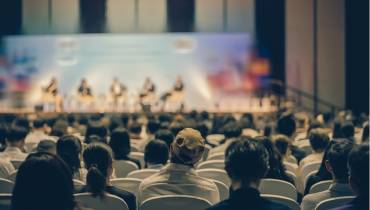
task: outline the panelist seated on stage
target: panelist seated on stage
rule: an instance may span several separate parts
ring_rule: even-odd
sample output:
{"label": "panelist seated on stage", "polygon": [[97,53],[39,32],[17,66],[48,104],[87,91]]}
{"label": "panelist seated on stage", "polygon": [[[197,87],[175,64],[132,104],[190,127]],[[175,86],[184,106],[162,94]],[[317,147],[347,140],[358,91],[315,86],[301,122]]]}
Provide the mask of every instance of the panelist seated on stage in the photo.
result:
{"label": "panelist seated on stage", "polygon": [[78,89],[78,95],[82,97],[92,97],[92,93],[91,89],[86,80],[87,79],[83,79],[82,78],[81,83]]}
{"label": "panelist seated on stage", "polygon": [[114,77],[113,82],[110,88],[110,92],[113,98],[116,99],[120,97],[124,96],[127,91],[127,87],[120,82],[119,82],[117,78],[115,78]]}
{"label": "panelist seated on stage", "polygon": [[149,77],[147,77],[144,83],[142,90],[140,94],[141,99],[142,98],[155,93],[156,88],[154,84]]}
{"label": "panelist seated on stage", "polygon": [[43,92],[48,95],[53,97],[57,96],[58,92],[58,86],[56,78],[52,78],[48,85],[43,88]]}

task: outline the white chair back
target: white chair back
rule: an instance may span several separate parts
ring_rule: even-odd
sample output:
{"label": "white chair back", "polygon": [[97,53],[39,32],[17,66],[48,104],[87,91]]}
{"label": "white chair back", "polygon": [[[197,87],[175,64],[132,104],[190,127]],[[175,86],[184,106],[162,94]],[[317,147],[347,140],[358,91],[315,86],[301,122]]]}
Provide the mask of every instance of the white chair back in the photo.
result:
{"label": "white chair back", "polygon": [[78,187],[76,188],[81,187],[85,186],[85,183],[79,180],[75,179],[73,179],[73,180],[74,187]]}
{"label": "white chair back", "polygon": [[343,205],[348,203],[354,199],[356,197],[352,196],[346,196],[344,197],[340,197],[332,198],[322,201],[316,206],[315,210],[323,210],[332,209]]}
{"label": "white chair back", "polygon": [[128,156],[133,159],[135,159],[140,161],[141,168],[144,168],[145,164],[144,157],[144,153],[140,152],[130,152]]}
{"label": "white chair back", "polygon": [[223,152],[218,152],[220,153],[215,153],[210,155],[207,159],[208,160],[224,160],[225,158],[225,153]]}
{"label": "white chair back", "polygon": [[148,199],[143,202],[140,207],[139,210],[172,210],[202,210],[206,209],[212,205],[210,202],[204,199],[198,197],[183,195],[165,195],[167,196],[162,196],[151,198]]}
{"label": "white chair back", "polygon": [[17,170],[13,172],[8,176],[7,180],[9,180],[13,182],[14,184],[16,179],[17,173],[18,171]]}
{"label": "white chair back", "polygon": [[115,171],[116,177],[119,178],[123,178],[125,177],[131,172],[139,169],[137,165],[134,163],[130,161],[122,160],[117,160],[113,161],[113,167]]}
{"label": "white chair back", "polygon": [[280,180],[274,179],[262,179],[259,188],[259,190],[261,194],[265,194],[282,196],[288,198],[289,198],[295,201],[297,200],[297,190],[295,187],[295,186],[288,182]]}
{"label": "white chair back", "polygon": [[229,198],[229,187],[225,184],[224,183],[217,180],[212,180],[216,185],[218,189],[220,197],[220,201],[221,201],[225,200]]}
{"label": "white chair back", "polygon": [[0,193],[0,209],[3,210],[11,210],[11,199],[12,195],[10,194],[4,194]]}
{"label": "white chair back", "polygon": [[307,182],[308,181],[310,177],[315,176],[313,175],[317,174],[318,170],[316,170],[309,173],[309,174],[305,176],[302,183],[302,188],[303,186],[302,190],[304,190],[306,186]]}
{"label": "white chair back", "polygon": [[112,185],[120,189],[125,190],[132,193],[136,196],[137,195],[139,190],[139,186],[142,180],[133,178],[119,178],[117,179],[112,179],[111,182]]}
{"label": "white chair back", "polygon": [[304,168],[301,169],[300,178],[302,182],[303,182],[309,174],[313,171],[317,171],[319,168],[321,164],[321,162],[312,162],[314,163],[310,163],[302,167]]}
{"label": "white chair back", "polygon": [[6,179],[4,179],[0,178],[0,193],[11,194],[13,190],[14,186],[14,183]]}
{"label": "white chair back", "polygon": [[10,160],[10,161],[15,169],[17,170],[23,162],[23,160]]}
{"label": "white chair back", "polygon": [[127,176],[127,178],[129,178],[144,179],[158,172],[160,170],[156,169],[140,169],[142,170],[138,170],[130,172]]}
{"label": "white chair back", "polygon": [[298,182],[296,174],[290,171],[286,170],[285,172],[287,176],[289,176],[294,182],[295,186],[297,186]]}
{"label": "white chair back", "polygon": [[271,201],[279,203],[286,206],[287,207],[292,210],[301,210],[300,206],[299,205],[295,200],[285,197],[276,195],[263,194],[260,196]]}
{"label": "white chair back", "polygon": [[135,147],[136,146],[131,145],[131,152],[139,152],[139,148]]}
{"label": "white chair back", "polygon": [[298,167],[298,165],[296,164],[291,163],[287,162],[284,161],[283,163],[286,169],[286,170],[290,171],[295,174],[296,174]]}
{"label": "white chair back", "polygon": [[305,152],[307,156],[308,155],[310,154],[314,151],[313,150],[309,141],[310,140],[301,140],[303,141],[299,141],[298,145],[297,143],[298,148],[299,148]]}
{"label": "white chair back", "polygon": [[106,194],[103,200],[99,197],[94,197],[89,193],[81,193],[79,194],[75,194],[75,196],[76,200],[84,206],[84,207],[96,210],[129,210],[128,206],[124,200],[116,196],[110,194]]}
{"label": "white chair back", "polygon": [[196,171],[199,176],[210,179],[219,181],[223,183],[227,186],[230,186],[231,184],[231,182],[225,170],[217,169],[201,169]]}
{"label": "white chair back", "polygon": [[226,137],[222,134],[211,134],[206,137],[207,142],[208,142],[215,145],[219,145],[221,141],[223,141],[225,138]]}
{"label": "white chair back", "polygon": [[324,191],[329,189],[329,187],[332,183],[332,180],[328,180],[324,181],[321,181],[317,183],[312,186],[311,187],[309,191],[310,194]]}
{"label": "white chair back", "polygon": [[207,160],[207,161],[200,163],[197,167],[197,169],[220,169],[224,170],[225,166],[224,160]]}

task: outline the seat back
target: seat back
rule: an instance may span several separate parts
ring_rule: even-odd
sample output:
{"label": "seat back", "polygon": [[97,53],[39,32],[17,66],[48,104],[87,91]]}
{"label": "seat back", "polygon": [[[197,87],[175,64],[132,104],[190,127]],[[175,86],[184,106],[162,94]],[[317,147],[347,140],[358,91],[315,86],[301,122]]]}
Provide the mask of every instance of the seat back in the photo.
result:
{"label": "seat back", "polygon": [[12,163],[13,167],[17,170],[23,162],[23,160],[11,160],[10,162]]}
{"label": "seat back", "polygon": [[298,165],[292,163],[286,162],[284,161],[283,163],[286,169],[286,170],[290,171],[295,174],[298,168]]}
{"label": "seat back", "polygon": [[306,154],[307,155],[311,154],[313,151],[313,150],[309,141],[310,140],[302,140],[298,142],[297,147],[304,151]]}
{"label": "seat back", "polygon": [[79,180],[75,179],[73,179],[74,188],[75,187],[81,187],[85,185],[85,183]]}
{"label": "seat back", "polygon": [[298,182],[296,174],[290,171],[286,170],[285,172],[287,176],[289,176],[294,182],[295,186],[297,186]]}
{"label": "seat back", "polygon": [[332,198],[322,201],[316,206],[315,210],[323,210],[332,209],[343,205],[348,203],[354,199],[356,197],[352,196],[346,196],[344,197],[340,197]]}
{"label": "seat back", "polygon": [[225,170],[217,169],[201,169],[196,171],[199,176],[210,179],[219,181],[223,183],[227,186],[230,186],[231,184],[231,182]]}
{"label": "seat back", "polygon": [[262,194],[261,197],[262,197],[269,200],[274,202],[279,203],[287,207],[292,210],[301,210],[300,206],[299,205],[295,200],[285,197],[276,195]]}
{"label": "seat back", "polygon": [[217,145],[216,146],[220,144],[222,140],[223,141],[225,138],[226,137],[222,134],[211,134],[206,137],[207,142],[208,142],[213,145]]}
{"label": "seat back", "polygon": [[116,196],[107,193],[103,199],[99,197],[94,197],[89,193],[81,193],[79,194],[75,194],[75,198],[78,202],[82,204],[82,206],[88,208],[96,210],[129,210],[128,206],[124,200]]}
{"label": "seat back", "polygon": [[144,179],[158,172],[160,170],[154,169],[141,169],[143,170],[138,170],[130,172],[127,176],[127,178],[129,178]]}
{"label": "seat back", "polygon": [[11,210],[11,199],[12,195],[10,194],[4,194],[0,193],[0,209],[3,210]]}
{"label": "seat back", "polygon": [[113,160],[113,165],[115,172],[117,178],[123,178],[125,177],[131,172],[139,169],[137,165],[134,163],[130,161],[122,160],[115,160],[114,162]]}
{"label": "seat back", "polygon": [[309,180],[309,178],[317,174],[318,170],[316,170],[309,173],[309,174],[305,176],[302,182],[303,189],[305,189],[307,181]]}
{"label": "seat back", "polygon": [[13,190],[14,186],[14,183],[8,180],[0,178],[0,193],[11,194]]}
{"label": "seat back", "polygon": [[297,200],[297,190],[295,187],[295,186],[288,182],[280,180],[274,179],[262,179],[259,188],[259,190],[261,194],[265,194],[282,196],[288,198],[289,198],[295,201]]}
{"label": "seat back", "polygon": [[142,180],[133,178],[119,178],[117,179],[112,179],[111,182],[112,185],[120,189],[125,190],[132,193],[136,196],[137,195],[139,190],[139,186]]}
{"label": "seat back", "polygon": [[133,159],[139,160],[140,162],[141,167],[144,168],[145,164],[144,157],[144,153],[140,152],[130,152],[128,156]]}
{"label": "seat back", "polygon": [[210,202],[204,199],[198,197],[183,195],[165,195],[167,196],[162,196],[151,198],[148,199],[143,202],[140,207],[139,210],[167,210],[165,209],[172,210],[203,210],[211,206]]}
{"label": "seat back", "polygon": [[321,164],[321,162],[312,162],[314,163],[310,163],[304,166],[303,167],[301,170],[300,178],[302,182],[304,181],[309,174],[313,171],[314,171],[318,170]]}
{"label": "seat back", "polygon": [[225,153],[223,152],[218,152],[220,153],[215,153],[211,155],[206,159],[208,160],[224,160],[225,158]]}
{"label": "seat back", "polygon": [[224,170],[225,167],[224,160],[207,160],[207,161],[200,163],[197,167],[197,169],[220,169]]}
{"label": "seat back", "polygon": [[329,187],[332,183],[332,180],[328,180],[324,181],[321,181],[317,183],[312,186],[311,187],[309,191],[310,194],[324,191],[329,189]]}
{"label": "seat back", "polygon": [[222,182],[221,182],[217,180],[212,180],[216,185],[218,189],[220,197],[220,201],[221,201],[225,200],[229,198],[229,187]]}
{"label": "seat back", "polygon": [[18,171],[17,170],[13,172],[8,176],[7,180],[9,180],[13,182],[14,184],[16,179],[17,173]]}
{"label": "seat back", "polygon": [[135,147],[136,146],[131,145],[131,152],[139,152],[139,148]]}

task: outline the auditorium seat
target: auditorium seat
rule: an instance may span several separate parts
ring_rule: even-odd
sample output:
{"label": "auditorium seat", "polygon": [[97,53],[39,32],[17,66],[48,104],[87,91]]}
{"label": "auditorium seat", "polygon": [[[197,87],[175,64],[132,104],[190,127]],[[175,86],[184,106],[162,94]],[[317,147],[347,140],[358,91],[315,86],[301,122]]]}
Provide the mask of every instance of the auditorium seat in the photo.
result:
{"label": "auditorium seat", "polygon": [[314,151],[313,150],[309,141],[310,140],[301,140],[303,141],[299,141],[297,144],[298,148],[299,148],[305,152],[307,156],[308,155],[310,154]]}
{"label": "auditorium seat", "polygon": [[266,194],[282,196],[288,198],[289,198],[295,201],[297,200],[297,190],[295,187],[295,186],[288,182],[282,180],[272,179],[262,179],[259,188],[259,190],[261,194]]}
{"label": "auditorium seat", "polygon": [[122,160],[115,160],[114,162],[113,160],[113,165],[115,172],[117,178],[123,178],[127,176],[130,172],[137,170],[139,170],[138,166],[134,163],[130,161]]}
{"label": "auditorium seat", "polygon": [[227,185],[220,181],[216,180],[212,180],[217,186],[220,196],[220,201],[221,201],[225,200],[229,198],[229,187]]}
{"label": "auditorium seat", "polygon": [[316,171],[313,171],[306,175],[301,183],[302,188],[302,192],[303,192],[306,186],[307,182],[309,179],[311,177],[317,174],[318,170],[314,170]]}
{"label": "auditorium seat", "polygon": [[313,162],[311,163],[310,163],[306,165],[301,169],[300,178],[301,182],[304,183],[304,182],[307,178],[308,175],[314,171],[317,171],[319,168],[321,164],[321,162]]}
{"label": "auditorium seat", "polygon": [[142,180],[134,178],[118,178],[116,179],[111,179],[110,181],[112,185],[120,189],[125,190],[132,193],[136,196],[137,196],[139,190],[139,186]]}
{"label": "auditorium seat", "polygon": [[197,197],[185,195],[165,195],[167,196],[162,196],[151,198],[148,199],[143,202],[139,208],[139,210],[172,210],[203,210],[211,206],[212,204],[208,201],[204,199]]}
{"label": "auditorium seat", "polygon": [[296,174],[290,171],[286,170],[285,172],[287,176],[288,176],[294,181],[294,185],[297,186],[298,182]]}
{"label": "auditorium seat", "polygon": [[0,209],[3,210],[11,210],[11,199],[12,195],[10,194],[6,194],[0,193]]}
{"label": "auditorium seat", "polygon": [[317,183],[312,186],[311,187],[309,191],[310,194],[324,191],[329,189],[329,187],[332,183],[332,180],[328,180],[324,181],[321,181]]}
{"label": "auditorium seat", "polygon": [[231,182],[225,170],[217,169],[199,169],[201,170],[196,170],[197,174],[202,177],[210,179],[219,181],[223,183],[227,186],[230,186],[231,184]]}
{"label": "auditorium seat", "polygon": [[85,183],[79,180],[75,179],[73,179],[73,183],[75,188],[78,187],[86,186],[85,185]]}
{"label": "auditorium seat", "polygon": [[144,168],[145,164],[144,157],[144,153],[140,152],[130,152],[128,156],[133,159],[139,160],[140,162],[141,167]]}
{"label": "auditorium seat", "polygon": [[0,178],[0,193],[12,193],[14,187],[14,183],[8,180]]}
{"label": "auditorium seat", "polygon": [[346,196],[344,197],[340,197],[332,198],[322,201],[316,206],[315,210],[326,210],[335,208],[341,206],[350,202],[351,201],[356,197],[352,196]]}
{"label": "auditorium seat", "polygon": [[296,174],[298,167],[298,166],[299,165],[288,162],[285,162],[285,160],[283,163],[286,169],[286,170],[290,171],[295,174]]}
{"label": "auditorium seat", "polygon": [[10,161],[15,169],[18,169],[23,162],[24,161],[18,160],[12,160]]}
{"label": "auditorium seat", "polygon": [[14,184],[16,179],[17,173],[19,171],[15,170],[17,171],[12,172],[8,177],[7,179],[13,182]]}
{"label": "auditorium seat", "polygon": [[99,197],[94,197],[89,193],[82,193],[78,194],[75,194],[75,197],[78,202],[84,207],[96,210],[108,210],[106,209],[113,210],[129,210],[128,206],[124,200],[116,196],[109,194],[105,194],[104,198],[103,199]]}
{"label": "auditorium seat", "polygon": [[207,142],[215,146],[220,145],[221,141],[223,141],[225,138],[226,137],[222,134],[211,134],[207,136],[206,139]]}
{"label": "auditorium seat", "polygon": [[292,210],[299,210],[301,209],[299,205],[295,200],[282,196],[266,194],[261,194],[261,198],[262,197],[271,201],[279,203],[286,206],[287,207]]}
{"label": "auditorium seat", "polygon": [[127,176],[127,178],[129,178],[144,179],[158,172],[160,170],[154,169],[140,169],[142,170],[138,170],[130,172]]}
{"label": "auditorium seat", "polygon": [[225,165],[224,160],[208,160],[206,161],[205,161],[201,163],[197,166],[197,169],[224,169],[225,167]]}
{"label": "auditorium seat", "polygon": [[139,152],[139,148],[135,147],[136,146],[131,145],[131,152]]}
{"label": "auditorium seat", "polygon": [[225,158],[225,153],[223,152],[219,152],[221,153],[216,153],[211,155],[206,159],[208,160],[224,160]]}

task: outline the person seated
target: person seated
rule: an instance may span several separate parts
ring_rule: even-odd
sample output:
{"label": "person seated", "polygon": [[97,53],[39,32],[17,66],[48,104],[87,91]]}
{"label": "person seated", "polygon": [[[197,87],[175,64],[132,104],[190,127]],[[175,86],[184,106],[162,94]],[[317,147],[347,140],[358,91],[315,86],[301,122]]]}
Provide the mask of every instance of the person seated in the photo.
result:
{"label": "person seated", "polygon": [[65,163],[58,156],[47,153],[39,152],[30,154],[24,162],[19,168],[17,173],[17,177],[13,191],[11,203],[11,210],[49,210],[51,209],[56,210],[81,210],[74,199],[73,192],[73,184],[71,174]]}
{"label": "person seated", "polygon": [[79,87],[77,91],[78,91],[79,96],[84,97],[90,97],[92,96],[92,92],[90,86],[88,84],[86,79],[82,79]]}
{"label": "person seated", "polygon": [[41,140],[38,144],[36,148],[36,152],[43,152],[52,154],[56,155],[57,153],[56,149],[56,145],[55,141],[48,139],[44,139],[46,140]]}
{"label": "person seated", "polygon": [[356,197],[354,200],[347,204],[332,210],[364,210],[369,209],[369,143],[364,143],[354,147],[350,153],[348,158],[349,178],[349,183]]}
{"label": "person seated", "polygon": [[172,143],[175,138],[175,137],[171,131],[167,129],[162,129],[158,130],[155,134],[155,139],[161,140],[165,142],[168,148],[170,148],[170,147]]}
{"label": "person seated", "polygon": [[15,169],[13,165],[10,161],[6,159],[1,159],[0,157],[0,178],[7,179],[9,176],[10,175],[15,171]]}
{"label": "person seated", "polygon": [[269,160],[268,153],[262,144],[252,139],[238,138],[229,145],[225,153],[225,169],[231,180],[230,194],[229,198],[207,209],[208,210],[234,210],[238,209],[251,210],[288,210],[289,208],[261,197],[260,193],[258,189],[261,179],[268,173],[269,165]]}
{"label": "person seated", "polygon": [[346,138],[352,140],[350,141],[356,142],[355,139],[354,134],[355,136],[355,128],[353,124],[354,123],[348,122],[344,122],[341,127],[341,132],[343,136],[343,138]]}
{"label": "person seated", "polygon": [[42,119],[37,119],[33,121],[33,128],[31,132],[26,136],[25,141],[26,144],[32,143],[33,144],[38,144],[41,140],[46,139],[49,137],[46,133],[46,124],[44,120]]}
{"label": "person seated", "polygon": [[12,126],[10,129],[6,139],[6,149],[2,152],[0,154],[0,159],[7,159],[11,161],[14,160],[19,161],[24,161],[28,154],[24,153],[25,137],[27,136],[28,130],[25,128],[17,126]]}
{"label": "person seated", "polygon": [[361,138],[361,142],[368,142],[369,140],[369,123],[368,121],[364,123],[362,130]]}
{"label": "person seated", "polygon": [[146,137],[144,138],[139,142],[138,141],[136,147],[138,148],[140,152],[144,152],[146,146],[149,142],[155,138],[155,133],[159,130],[160,124],[158,120],[156,120],[152,119],[148,121],[146,128]]}
{"label": "person seated", "polygon": [[289,162],[287,163],[297,164],[297,161],[295,157],[290,154],[292,154],[291,147],[290,148],[291,144],[290,140],[287,136],[280,134],[273,136],[273,138],[272,139],[277,149],[281,155],[283,159],[283,162]]}
{"label": "person seated", "polygon": [[166,165],[169,158],[169,151],[167,146],[165,142],[161,140],[152,140],[146,145],[144,154],[145,168],[152,169],[160,169],[165,165]]}
{"label": "person seated", "polygon": [[83,159],[85,166],[88,171],[86,178],[86,184],[87,185],[75,190],[79,193],[88,192],[92,193],[92,197],[99,197],[104,198],[105,192],[119,197],[124,200],[127,204],[130,210],[136,210],[136,200],[135,196],[131,193],[127,191],[117,188],[111,185],[110,180],[113,174],[113,169],[112,162],[113,164],[112,152],[109,147],[105,144],[101,143],[91,143],[86,148],[83,153]]}
{"label": "person seated", "polygon": [[63,159],[69,168],[72,174],[73,179],[76,179],[85,182],[86,178],[87,171],[83,168],[81,167],[81,163],[80,158],[82,150],[82,145],[78,137],[71,135],[66,135],[62,137],[57,141],[56,150],[57,148],[57,155]]}
{"label": "person seated", "polygon": [[89,138],[90,136],[94,135],[98,136],[103,143],[107,143],[107,139],[108,131],[106,127],[100,122],[99,121],[89,122],[88,124],[85,135],[85,143],[88,144],[90,143]]}
{"label": "person seated", "polygon": [[346,196],[352,196],[353,194],[348,183],[348,171],[347,167],[348,155],[353,147],[353,143],[347,140],[341,140],[331,145],[327,153],[325,163],[327,170],[331,173],[333,178],[333,182],[330,186],[329,189],[321,192],[306,195],[303,199],[301,205],[301,210],[309,210],[313,209],[322,201],[332,198]]}
{"label": "person seated", "polygon": [[140,161],[136,159],[132,158],[129,157],[130,151],[131,153],[130,139],[129,135],[126,129],[121,127],[119,127],[114,130],[111,135],[109,145],[113,152],[114,161],[115,160],[125,160],[130,161],[136,164],[140,170],[141,166]]}
{"label": "person seated", "polygon": [[137,122],[133,122],[129,127],[129,132],[132,146],[133,146],[139,149],[139,144],[142,143],[142,139],[143,140],[141,136],[142,130],[142,126],[141,124]]}
{"label": "person seated", "polygon": [[218,189],[216,185],[210,180],[199,176],[195,171],[194,166],[202,157],[205,145],[204,140],[199,132],[190,128],[185,128],[177,135],[170,148],[170,163],[164,167],[157,173],[143,180],[139,187],[138,200],[137,199],[139,206],[147,199],[159,196],[168,195],[188,195],[202,198],[214,204],[220,200]]}
{"label": "person seated", "polygon": [[226,148],[237,138],[241,136],[242,132],[241,126],[239,126],[239,124],[235,122],[231,122],[227,124],[226,124],[224,128],[223,129],[223,133],[225,137],[225,142],[222,144],[210,150],[208,156],[209,156],[216,153],[225,152]]}
{"label": "person seated", "polygon": [[303,159],[301,161],[299,164],[299,168],[298,170],[300,173],[303,167],[310,163],[316,162],[320,162],[323,158],[324,152],[329,143],[329,137],[325,130],[324,130],[320,128],[316,128],[316,129],[311,130],[309,134],[309,142],[313,150],[313,153],[307,156]]}

